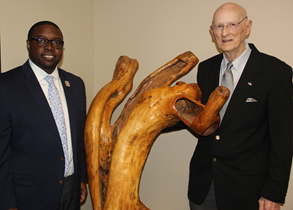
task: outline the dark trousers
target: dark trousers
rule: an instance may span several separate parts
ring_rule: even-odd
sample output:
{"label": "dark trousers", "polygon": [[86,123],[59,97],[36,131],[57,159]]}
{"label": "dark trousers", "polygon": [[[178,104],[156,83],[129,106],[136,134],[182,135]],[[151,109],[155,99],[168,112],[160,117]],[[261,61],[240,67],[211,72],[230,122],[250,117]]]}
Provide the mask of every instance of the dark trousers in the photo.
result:
{"label": "dark trousers", "polygon": [[195,204],[191,201],[189,201],[190,207],[191,210],[218,210],[216,203],[215,197],[214,186],[213,181],[210,188],[210,189],[206,198],[204,202],[202,203],[204,204],[199,205]]}
{"label": "dark trousers", "polygon": [[[64,178],[64,181],[62,193],[58,208],[57,210],[73,210],[80,209],[79,200],[76,190],[75,179],[74,174],[70,176]],[[80,192],[79,195],[80,197]]]}

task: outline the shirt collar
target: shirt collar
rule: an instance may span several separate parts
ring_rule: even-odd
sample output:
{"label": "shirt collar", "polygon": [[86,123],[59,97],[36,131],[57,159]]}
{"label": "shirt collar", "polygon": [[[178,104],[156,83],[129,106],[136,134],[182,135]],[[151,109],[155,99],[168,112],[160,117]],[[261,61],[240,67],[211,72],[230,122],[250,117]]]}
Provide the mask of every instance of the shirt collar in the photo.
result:
{"label": "shirt collar", "polygon": [[[246,41],[245,42],[245,48],[246,48],[245,50],[239,57],[232,61],[233,65],[232,70],[239,71],[239,70],[241,71],[243,70],[246,63],[247,62],[251,52],[251,49]],[[222,63],[225,68],[222,69],[224,69],[228,68],[227,67],[228,62],[229,63],[224,54],[223,55],[223,63]]]}
{"label": "shirt collar", "polygon": [[[29,63],[33,71],[36,76],[38,81],[40,82],[42,80],[48,75],[50,74],[47,73],[35,64],[29,59]],[[59,77],[58,68],[56,67],[52,74],[49,75],[53,76],[55,79],[59,80]]]}

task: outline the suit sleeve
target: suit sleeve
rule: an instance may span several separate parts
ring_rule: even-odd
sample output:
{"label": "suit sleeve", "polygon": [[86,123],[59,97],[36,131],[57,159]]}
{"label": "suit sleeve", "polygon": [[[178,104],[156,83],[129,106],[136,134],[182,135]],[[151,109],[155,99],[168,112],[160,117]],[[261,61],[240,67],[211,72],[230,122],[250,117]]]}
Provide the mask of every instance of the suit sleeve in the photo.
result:
{"label": "suit sleeve", "polygon": [[270,146],[269,159],[269,176],[262,191],[261,196],[269,200],[280,203],[284,203],[287,191],[290,174],[292,158],[293,122],[293,107],[292,98],[293,94],[292,87],[292,70],[290,67],[286,66],[285,70],[277,79],[271,90],[267,104],[267,108]]}
{"label": "suit sleeve", "polygon": [[10,115],[9,110],[9,106],[6,101],[4,93],[0,85],[0,143],[0,196],[0,210],[6,210],[17,206],[17,203],[14,190],[13,174],[12,169],[12,165],[10,156],[11,152],[10,143],[10,139],[12,128],[12,124]]}

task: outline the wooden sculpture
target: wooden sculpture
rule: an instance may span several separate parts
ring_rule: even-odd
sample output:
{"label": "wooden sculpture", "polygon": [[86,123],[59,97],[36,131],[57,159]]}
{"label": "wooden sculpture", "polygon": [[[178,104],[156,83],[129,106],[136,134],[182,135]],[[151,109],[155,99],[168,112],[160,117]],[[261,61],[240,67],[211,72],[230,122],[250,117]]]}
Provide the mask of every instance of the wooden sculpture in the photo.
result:
{"label": "wooden sculpture", "polygon": [[161,131],[166,128],[176,124],[181,120],[193,130],[200,135],[207,135],[213,132],[219,125],[219,111],[229,96],[229,90],[224,87],[219,87],[212,93],[208,102],[205,106],[201,104],[201,91],[197,84],[186,84],[183,82],[179,82],[171,88],[170,85],[179,78],[188,73],[198,62],[198,58],[189,51],[180,55],[157,70],[147,77],[139,86],[134,94],[130,97],[116,122],[112,126],[110,122],[112,114],[117,105],[122,101],[132,88],[132,84],[133,78],[138,68],[138,62],[125,56],[121,56],[117,62],[112,81],[102,88],[95,97],[90,107],[86,122],[85,131],[85,143],[87,159],[87,166],[89,187],[94,210],[144,210],[148,209],[140,200],[138,192],[141,173],[147,157],[154,140]]}

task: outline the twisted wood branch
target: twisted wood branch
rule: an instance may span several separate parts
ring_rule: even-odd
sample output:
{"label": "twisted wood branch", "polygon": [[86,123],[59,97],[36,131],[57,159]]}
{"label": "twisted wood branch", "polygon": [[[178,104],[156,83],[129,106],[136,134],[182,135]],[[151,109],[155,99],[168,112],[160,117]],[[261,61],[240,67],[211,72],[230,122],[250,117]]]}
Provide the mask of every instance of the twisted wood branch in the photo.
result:
{"label": "twisted wood branch", "polygon": [[198,60],[191,52],[186,52],[178,56],[154,72],[141,82],[135,93],[130,97],[116,122],[111,127],[110,122],[113,111],[129,92],[132,87],[132,80],[138,68],[138,64],[136,60],[131,59],[126,56],[121,56],[117,63],[112,81],[100,90],[92,102],[88,115],[85,128],[85,140],[89,186],[94,210],[144,210],[148,209],[140,200],[138,192],[141,173],[147,157],[154,140],[162,130],[176,124],[181,120],[196,132],[201,135],[209,135],[218,127],[220,118],[218,113],[229,95],[229,90],[223,87],[218,87],[211,96],[206,106],[202,105],[200,101],[201,96],[201,92],[197,84],[186,84],[183,82],[178,82],[175,86],[169,87],[172,83],[182,76],[186,74],[197,64]]}

